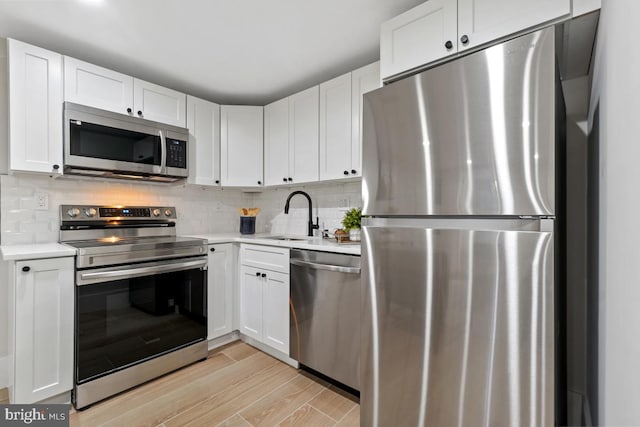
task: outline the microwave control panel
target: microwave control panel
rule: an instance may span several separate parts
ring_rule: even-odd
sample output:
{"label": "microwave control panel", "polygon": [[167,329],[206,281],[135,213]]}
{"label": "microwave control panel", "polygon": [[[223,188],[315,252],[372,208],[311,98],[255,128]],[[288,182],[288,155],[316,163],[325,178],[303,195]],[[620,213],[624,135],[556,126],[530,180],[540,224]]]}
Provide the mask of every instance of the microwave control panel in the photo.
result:
{"label": "microwave control panel", "polygon": [[179,140],[170,138],[167,138],[166,142],[167,146],[167,158],[166,165],[167,167],[182,168],[186,168],[186,160],[187,152],[186,141]]}

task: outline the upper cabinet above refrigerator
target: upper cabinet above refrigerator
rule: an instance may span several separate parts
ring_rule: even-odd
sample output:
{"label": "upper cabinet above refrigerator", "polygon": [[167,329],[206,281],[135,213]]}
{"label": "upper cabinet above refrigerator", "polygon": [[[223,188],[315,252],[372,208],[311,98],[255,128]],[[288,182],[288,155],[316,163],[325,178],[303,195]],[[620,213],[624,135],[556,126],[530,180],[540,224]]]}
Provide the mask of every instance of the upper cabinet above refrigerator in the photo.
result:
{"label": "upper cabinet above refrigerator", "polygon": [[472,54],[386,86],[364,95],[363,140],[363,215],[508,215],[521,216],[555,215],[556,155],[561,139],[556,121],[563,111],[556,94],[555,28],[548,28]]}
{"label": "upper cabinet above refrigerator", "polygon": [[541,25],[552,21],[568,18],[571,12],[570,0],[430,0],[382,24],[381,29],[381,74],[383,80],[392,80],[406,73],[460,52],[474,48]]}

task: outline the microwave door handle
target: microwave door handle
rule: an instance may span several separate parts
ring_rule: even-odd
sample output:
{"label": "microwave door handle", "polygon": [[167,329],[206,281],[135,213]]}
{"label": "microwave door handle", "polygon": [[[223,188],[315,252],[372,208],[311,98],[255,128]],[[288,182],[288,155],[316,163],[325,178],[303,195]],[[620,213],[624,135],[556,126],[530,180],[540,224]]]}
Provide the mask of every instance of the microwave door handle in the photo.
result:
{"label": "microwave door handle", "polygon": [[158,130],[161,142],[161,163],[160,167],[161,169],[161,173],[166,173],[166,167],[167,153],[166,140],[164,134],[162,130]]}

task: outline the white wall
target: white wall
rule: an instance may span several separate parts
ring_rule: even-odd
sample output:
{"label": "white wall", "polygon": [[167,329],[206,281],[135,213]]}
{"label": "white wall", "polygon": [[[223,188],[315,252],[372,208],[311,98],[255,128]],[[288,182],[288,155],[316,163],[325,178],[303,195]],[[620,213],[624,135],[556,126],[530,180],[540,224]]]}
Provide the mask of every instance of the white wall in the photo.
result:
{"label": "white wall", "polygon": [[[600,102],[599,132],[600,154],[600,231],[599,265],[600,269],[599,296],[599,424],[610,426],[640,426],[640,230],[638,218],[640,211],[640,52],[634,43],[640,36],[638,21],[640,14],[640,2],[636,0],[608,0],[602,2],[592,99]],[[591,108],[595,109],[596,103],[592,102]]]}

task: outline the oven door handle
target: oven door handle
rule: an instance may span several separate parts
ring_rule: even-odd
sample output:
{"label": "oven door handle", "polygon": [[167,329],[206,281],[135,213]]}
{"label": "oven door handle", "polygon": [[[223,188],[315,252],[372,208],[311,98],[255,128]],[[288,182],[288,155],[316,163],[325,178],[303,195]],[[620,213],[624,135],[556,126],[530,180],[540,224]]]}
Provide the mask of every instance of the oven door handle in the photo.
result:
{"label": "oven door handle", "polygon": [[[93,272],[86,272],[80,273],[79,281],[78,285],[84,285],[102,281],[131,278],[155,274],[172,272],[176,271],[206,267],[208,261],[206,259],[202,260],[188,261],[162,265],[117,269],[105,271]],[[88,283],[82,283],[86,281]]]}
{"label": "oven door handle", "polygon": [[303,261],[296,259],[291,259],[290,264],[308,268],[316,270],[324,270],[334,272],[356,274],[360,274],[362,270],[358,267],[351,267],[332,265]]}

